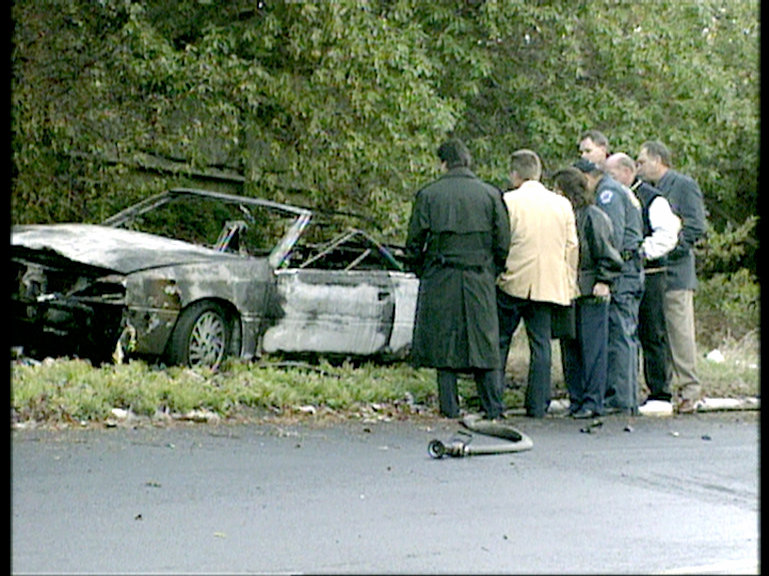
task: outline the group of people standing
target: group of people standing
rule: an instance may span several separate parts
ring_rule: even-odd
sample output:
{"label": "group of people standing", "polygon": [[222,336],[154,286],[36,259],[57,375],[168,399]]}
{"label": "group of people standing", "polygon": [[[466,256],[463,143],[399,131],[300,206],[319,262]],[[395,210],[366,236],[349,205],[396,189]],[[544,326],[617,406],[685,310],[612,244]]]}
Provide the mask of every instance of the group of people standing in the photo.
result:
{"label": "group of people standing", "polygon": [[[416,193],[406,243],[406,253],[420,279],[412,346],[413,365],[436,368],[440,413],[453,419],[460,415],[457,380],[459,374],[472,373],[486,419],[504,416],[505,365],[514,332],[523,320],[529,344],[530,359],[525,399],[526,415],[543,418],[551,402],[551,339],[560,338],[564,375],[573,418],[590,418],[608,413],[665,414],[692,412],[703,395],[695,367],[693,292],[696,287],[693,247],[706,228],[702,194],[694,180],[671,169],[670,151],[659,141],[644,142],[636,160],[623,153],[609,154],[608,139],[598,131],[586,131],[578,140],[580,159],[552,174],[552,190],[542,184],[543,162],[533,150],[523,149],[513,152],[507,192],[481,180],[471,171],[471,153],[459,139],[446,140],[437,150],[444,174]],[[649,396],[639,405],[639,360],[641,356]],[[678,379],[678,396],[672,394],[673,373]]]}

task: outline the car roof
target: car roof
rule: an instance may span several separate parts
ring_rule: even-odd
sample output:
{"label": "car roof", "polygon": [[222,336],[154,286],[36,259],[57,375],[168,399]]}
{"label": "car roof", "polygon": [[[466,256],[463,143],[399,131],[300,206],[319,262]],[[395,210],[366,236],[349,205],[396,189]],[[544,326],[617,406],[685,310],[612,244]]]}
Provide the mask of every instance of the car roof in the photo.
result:
{"label": "car roof", "polygon": [[312,215],[312,211],[306,208],[294,206],[260,198],[244,196],[202,189],[186,188],[173,188],[166,191],[156,194],[128,207],[104,220],[102,224],[108,226],[113,226],[128,218],[147,211],[174,198],[183,196],[211,198],[221,200],[228,203],[248,204],[262,206],[298,216],[308,217]]}

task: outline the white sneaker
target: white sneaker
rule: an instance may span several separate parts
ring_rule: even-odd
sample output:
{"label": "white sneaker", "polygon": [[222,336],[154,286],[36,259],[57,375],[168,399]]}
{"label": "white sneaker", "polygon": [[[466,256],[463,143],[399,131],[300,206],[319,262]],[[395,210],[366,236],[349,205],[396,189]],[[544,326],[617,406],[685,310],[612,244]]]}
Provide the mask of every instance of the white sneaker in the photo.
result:
{"label": "white sneaker", "polygon": [[672,403],[659,400],[647,400],[643,405],[639,406],[639,414],[646,416],[672,416],[674,411]]}

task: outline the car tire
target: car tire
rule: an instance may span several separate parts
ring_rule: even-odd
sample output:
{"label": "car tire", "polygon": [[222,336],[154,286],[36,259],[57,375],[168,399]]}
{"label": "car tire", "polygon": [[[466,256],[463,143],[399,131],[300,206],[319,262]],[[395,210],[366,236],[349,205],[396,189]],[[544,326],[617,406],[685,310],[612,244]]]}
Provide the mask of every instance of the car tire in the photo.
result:
{"label": "car tire", "polygon": [[169,364],[217,369],[229,352],[232,338],[232,325],[227,315],[219,304],[209,301],[200,301],[183,310],[177,322],[168,344],[167,359]]}

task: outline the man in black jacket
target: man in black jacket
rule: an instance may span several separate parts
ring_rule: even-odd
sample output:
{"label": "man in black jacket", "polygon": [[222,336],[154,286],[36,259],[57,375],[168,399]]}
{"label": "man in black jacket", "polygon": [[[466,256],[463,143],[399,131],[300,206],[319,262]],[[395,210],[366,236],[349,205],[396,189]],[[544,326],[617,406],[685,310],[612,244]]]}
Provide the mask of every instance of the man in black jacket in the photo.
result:
{"label": "man in black jacket", "polygon": [[671,153],[663,143],[658,141],[646,141],[641,147],[637,159],[639,176],[654,185],[666,197],[674,212],[681,220],[681,229],[676,247],[668,254],[667,281],[665,296],[665,316],[674,373],[678,381],[677,411],[681,413],[693,412],[702,396],[701,384],[696,372],[696,351],[693,295],[697,285],[695,266],[694,246],[705,234],[705,210],[702,192],[696,182],[690,177],[671,169]]}
{"label": "man in black jacket", "polygon": [[459,416],[457,373],[471,371],[476,382],[482,406],[487,418],[498,418],[504,410],[502,399],[503,384],[498,377],[500,358],[495,285],[496,276],[504,267],[510,241],[509,223],[500,190],[478,179],[470,169],[471,155],[461,140],[451,139],[441,145],[437,152],[446,173],[417,193],[413,206],[406,243],[406,251],[420,279],[411,354],[412,363],[416,366],[433,367],[437,369],[440,412],[451,419]]}

